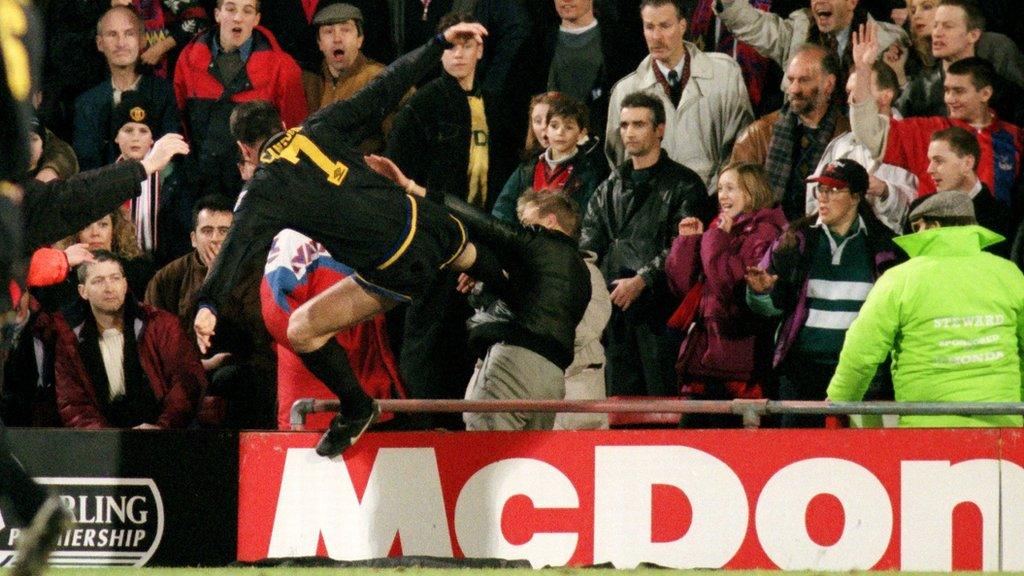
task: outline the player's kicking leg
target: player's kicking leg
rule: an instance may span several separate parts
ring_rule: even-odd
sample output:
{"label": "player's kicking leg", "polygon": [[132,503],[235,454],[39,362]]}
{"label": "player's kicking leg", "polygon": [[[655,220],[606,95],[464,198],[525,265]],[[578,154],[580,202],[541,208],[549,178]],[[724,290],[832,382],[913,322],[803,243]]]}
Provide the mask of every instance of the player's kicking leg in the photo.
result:
{"label": "player's kicking leg", "polygon": [[341,409],[317,444],[316,450],[319,455],[330,457],[338,455],[354,443],[379,416],[379,409],[375,401],[364,392],[352,369],[346,352],[334,337],[339,331],[359,323],[391,308],[395,302],[365,290],[350,276],[297,308],[290,317],[287,332],[290,344],[305,366],[333,392],[337,395],[341,403]]}

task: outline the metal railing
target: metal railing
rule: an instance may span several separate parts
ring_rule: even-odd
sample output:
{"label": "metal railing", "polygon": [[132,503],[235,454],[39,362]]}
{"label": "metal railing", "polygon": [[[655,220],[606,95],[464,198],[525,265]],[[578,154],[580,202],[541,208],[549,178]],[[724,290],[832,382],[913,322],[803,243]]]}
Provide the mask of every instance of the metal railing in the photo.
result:
{"label": "metal railing", "polygon": [[[725,400],[692,400],[654,398],[646,399],[562,400],[377,400],[382,412],[423,413],[506,412],[649,413],[670,413],[731,414],[741,416],[745,428],[759,428],[762,417],[773,415],[792,414],[835,416],[847,415],[1024,415],[1024,403],[997,403],[883,402],[879,401],[834,403],[821,401]],[[307,398],[294,401],[290,413],[291,430],[304,431],[307,414],[338,411],[341,403],[336,400],[316,400]]]}

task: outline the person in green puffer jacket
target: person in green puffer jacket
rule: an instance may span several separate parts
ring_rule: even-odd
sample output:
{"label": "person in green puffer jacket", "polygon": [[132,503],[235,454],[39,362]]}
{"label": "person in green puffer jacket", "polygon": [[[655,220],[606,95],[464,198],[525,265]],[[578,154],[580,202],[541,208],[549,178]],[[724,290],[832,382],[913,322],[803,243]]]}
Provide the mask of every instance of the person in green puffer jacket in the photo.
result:
{"label": "person in green puffer jacket", "polygon": [[[909,219],[915,232],[894,240],[912,259],[891,269],[877,281],[848,332],[836,371],[826,392],[830,401],[860,401],[878,364],[891,352],[893,385],[897,402],[1022,402],[1021,376],[1024,345],[1024,276],[1012,262],[981,250],[1005,238],[976,224],[970,196],[957,190],[932,194],[911,211]],[[900,417],[901,427],[1021,427],[1022,416],[907,416]]]}

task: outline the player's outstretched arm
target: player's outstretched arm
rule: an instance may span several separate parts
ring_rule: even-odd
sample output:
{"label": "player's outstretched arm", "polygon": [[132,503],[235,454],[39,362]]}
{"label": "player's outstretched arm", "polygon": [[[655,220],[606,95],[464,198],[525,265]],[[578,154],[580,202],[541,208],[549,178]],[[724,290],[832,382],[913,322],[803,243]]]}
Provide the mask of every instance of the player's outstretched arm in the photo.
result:
{"label": "player's outstretched arm", "polygon": [[338,137],[353,146],[377,130],[383,121],[401,101],[410,88],[434,69],[443,51],[451,46],[451,42],[461,37],[470,37],[482,42],[487,33],[486,29],[478,23],[457,23],[422,46],[397,59],[352,97],[334,103],[311,115],[306,121],[307,125],[323,124],[338,132]]}

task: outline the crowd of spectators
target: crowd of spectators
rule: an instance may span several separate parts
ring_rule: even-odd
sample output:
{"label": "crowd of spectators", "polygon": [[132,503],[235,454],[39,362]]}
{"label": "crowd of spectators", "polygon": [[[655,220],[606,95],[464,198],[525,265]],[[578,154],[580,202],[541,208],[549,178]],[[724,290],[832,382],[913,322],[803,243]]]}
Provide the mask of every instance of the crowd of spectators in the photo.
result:
{"label": "crowd of spectators", "polygon": [[[297,230],[284,230],[250,263],[222,309],[211,349],[200,355],[193,327],[199,288],[212,268],[258,162],[238,149],[237,116],[286,130],[366,87],[392,61],[456,22],[480,22],[490,31],[483,43],[469,36],[447,44],[438,69],[353,140],[374,168],[449,209],[472,240],[492,250],[507,277],[496,286],[453,272],[441,273],[420,299],[337,334],[361,386],[372,398],[577,399],[648,396],[704,399],[1020,401],[1024,336],[1022,109],[1024,59],[1010,1],[923,0],[216,0],[42,0],[47,50],[26,182],[63,184],[79,193],[126,185],[107,168],[140,161],[147,170],[136,194],[111,213],[46,214],[69,221],[98,220],[33,255],[29,276],[31,316],[5,367],[0,415],[7,424],[28,426],[285,428],[290,403],[300,397],[332,398],[331,391],[304,368],[288,342],[288,317],[295,308],[356,271]],[[398,428],[539,429],[608,427],[604,415],[508,413],[382,418],[382,426]],[[1020,418],[904,419],[906,425],[1020,425]],[[686,415],[684,427],[739,427],[736,418]],[[180,133],[189,152],[153,166],[144,162],[178,144]],[[822,427],[822,417],[786,416],[783,427]],[[310,158],[342,180],[346,168],[325,157]],[[943,306],[935,293],[957,294],[957,307]],[[346,214],[323,215],[346,227]]]}

